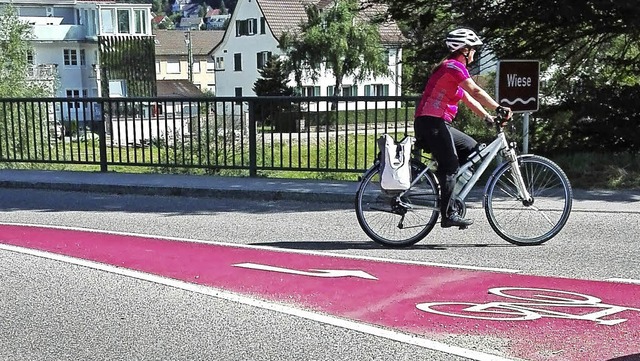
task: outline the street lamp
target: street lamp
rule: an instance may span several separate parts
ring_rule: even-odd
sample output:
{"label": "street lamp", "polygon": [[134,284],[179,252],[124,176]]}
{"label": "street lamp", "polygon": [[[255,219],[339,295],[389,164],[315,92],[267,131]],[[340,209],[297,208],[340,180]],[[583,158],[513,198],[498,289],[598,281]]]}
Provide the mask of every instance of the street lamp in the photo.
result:
{"label": "street lamp", "polygon": [[186,33],[185,34],[185,44],[187,45],[188,57],[188,78],[191,83],[193,83],[193,59],[192,46],[191,29],[188,29]]}

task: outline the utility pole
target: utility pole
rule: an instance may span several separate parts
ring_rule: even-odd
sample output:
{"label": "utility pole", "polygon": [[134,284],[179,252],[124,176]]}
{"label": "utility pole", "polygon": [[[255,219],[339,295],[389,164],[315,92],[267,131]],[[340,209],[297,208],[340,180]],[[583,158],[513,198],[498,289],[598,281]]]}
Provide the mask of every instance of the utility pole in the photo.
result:
{"label": "utility pole", "polygon": [[188,77],[189,81],[193,83],[193,59],[192,46],[191,29],[188,29],[186,33],[185,34],[185,42],[187,46],[188,57],[187,62],[188,60]]}

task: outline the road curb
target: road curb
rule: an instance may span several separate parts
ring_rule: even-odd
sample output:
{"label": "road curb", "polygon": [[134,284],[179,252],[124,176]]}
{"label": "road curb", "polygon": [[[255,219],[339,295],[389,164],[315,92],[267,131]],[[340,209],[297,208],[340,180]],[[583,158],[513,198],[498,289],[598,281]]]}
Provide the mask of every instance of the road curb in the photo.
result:
{"label": "road curb", "polygon": [[153,196],[170,196],[204,198],[224,198],[249,199],[271,201],[285,200],[309,202],[338,203],[354,203],[355,192],[351,194],[343,193],[330,193],[316,192],[309,190],[285,190],[227,189],[196,188],[173,186],[156,186],[109,184],[82,184],[17,181],[0,181],[0,188],[17,189],[30,189],[93,193],[142,195]]}

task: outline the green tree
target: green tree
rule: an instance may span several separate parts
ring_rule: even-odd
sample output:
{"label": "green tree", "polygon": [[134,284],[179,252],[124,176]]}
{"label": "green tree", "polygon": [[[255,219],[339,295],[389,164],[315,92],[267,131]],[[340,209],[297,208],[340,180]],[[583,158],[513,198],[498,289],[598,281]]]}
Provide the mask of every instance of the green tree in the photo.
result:
{"label": "green tree", "polygon": [[[258,97],[271,96],[281,96],[279,97],[292,96],[294,93],[293,88],[288,85],[289,79],[289,73],[278,56],[271,56],[268,60],[263,68],[258,71],[260,76],[254,84],[253,90]],[[255,103],[254,112],[257,120],[261,121],[265,124],[271,124],[274,117],[278,116],[292,109],[291,103],[285,99],[260,99]]]}
{"label": "green tree", "polygon": [[[504,1],[482,0],[377,0],[388,4],[390,16],[400,23],[410,44],[404,60],[413,65],[413,73],[403,82],[419,93],[432,65],[438,62],[446,53],[443,41],[445,34],[454,27],[467,26],[479,32],[486,44],[484,53],[494,54],[498,59],[539,59],[546,79],[541,85],[542,106],[532,124],[531,135],[538,138],[531,141],[535,152],[535,144],[544,144],[546,151],[584,149],[591,139],[598,139],[610,149],[633,149],[638,143],[631,138],[636,136],[640,120],[637,116],[637,106],[630,94],[637,94],[640,88],[640,9],[635,0],[587,0],[579,2],[568,0],[549,1],[545,0],[514,0]],[[604,133],[607,139],[596,134],[587,135],[584,131],[601,132],[604,127],[610,130]],[[628,98],[617,101],[609,95],[613,94]],[[617,108],[604,105],[616,103]]]}
{"label": "green tree", "polygon": [[259,96],[289,96],[293,95],[293,89],[288,85],[289,79],[288,73],[282,61],[278,56],[271,56],[268,60],[263,68],[258,70],[260,76],[254,84],[253,91]]}
{"label": "green tree", "polygon": [[[27,59],[28,53],[33,51],[30,41],[32,35],[30,26],[26,23],[19,21],[15,8],[10,5],[0,9],[0,80],[0,98],[14,98],[9,102],[5,102],[0,109],[0,119],[5,119],[0,124],[0,158],[13,159],[41,159],[39,153],[45,151],[46,144],[39,145],[43,139],[49,139],[47,123],[40,118],[42,110],[39,105],[31,101],[24,101],[19,98],[42,97],[51,96],[54,89],[48,89],[47,85],[29,78],[30,65]],[[52,106],[44,110],[50,115],[53,111]]]}
{"label": "green tree", "polygon": [[378,29],[375,25],[359,16],[359,0],[336,0],[333,4],[321,10],[315,4],[305,7],[308,21],[300,25],[299,33],[284,33],[280,40],[280,47],[288,57],[287,66],[294,74],[296,82],[300,85],[304,75],[308,76],[315,82],[323,70],[323,66],[335,76],[334,95],[340,95],[344,77],[353,76],[356,81],[361,81],[370,76],[386,75],[388,71],[387,64],[384,58],[384,49],[381,44]]}
{"label": "green tree", "polygon": [[9,5],[0,10],[0,74],[0,97],[20,97],[43,96],[46,94],[45,87],[36,82],[32,82],[28,81],[28,76],[30,65],[27,59],[27,55],[34,50],[29,40],[32,39],[31,27],[26,23],[19,21],[15,8]]}

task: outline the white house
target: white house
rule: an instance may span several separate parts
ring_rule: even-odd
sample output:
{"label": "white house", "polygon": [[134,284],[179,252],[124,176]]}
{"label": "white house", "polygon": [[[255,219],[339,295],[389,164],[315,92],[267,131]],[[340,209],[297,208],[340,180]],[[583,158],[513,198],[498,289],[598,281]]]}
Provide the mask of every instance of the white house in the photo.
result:
{"label": "white house", "polygon": [[[278,46],[278,40],[284,32],[294,30],[303,22],[307,21],[305,6],[310,1],[321,7],[331,6],[334,2],[325,0],[239,0],[222,41],[212,52],[216,67],[216,96],[251,96],[255,95],[252,89],[255,82],[260,76],[258,70],[263,67],[270,54],[283,55]],[[379,26],[382,43],[387,49],[390,76],[371,78],[361,83],[355,83],[353,79],[346,77],[343,82],[342,95],[401,95],[401,64],[403,36],[395,23],[390,22]],[[315,82],[308,78],[303,80],[302,94],[308,96],[322,96],[333,95],[335,79],[330,72],[326,72]],[[292,79],[291,86],[295,85]]]}
{"label": "white house", "polygon": [[[28,56],[34,70],[30,72],[35,80],[44,73],[57,79],[58,87],[56,96],[72,98],[99,96],[127,96],[127,89],[143,81],[155,87],[155,78],[142,79],[133,71],[131,76],[127,76],[127,59],[117,58],[109,51],[118,44],[119,39],[127,39],[129,45],[144,38],[153,43],[150,4],[133,4],[117,3],[113,0],[0,0],[0,6],[10,3],[17,9],[19,19],[31,24],[33,32],[33,53]],[[78,102],[70,102],[60,109],[65,119],[71,112],[77,120],[84,120],[91,115],[91,108]],[[154,62],[152,58],[149,65],[153,67]]]}

